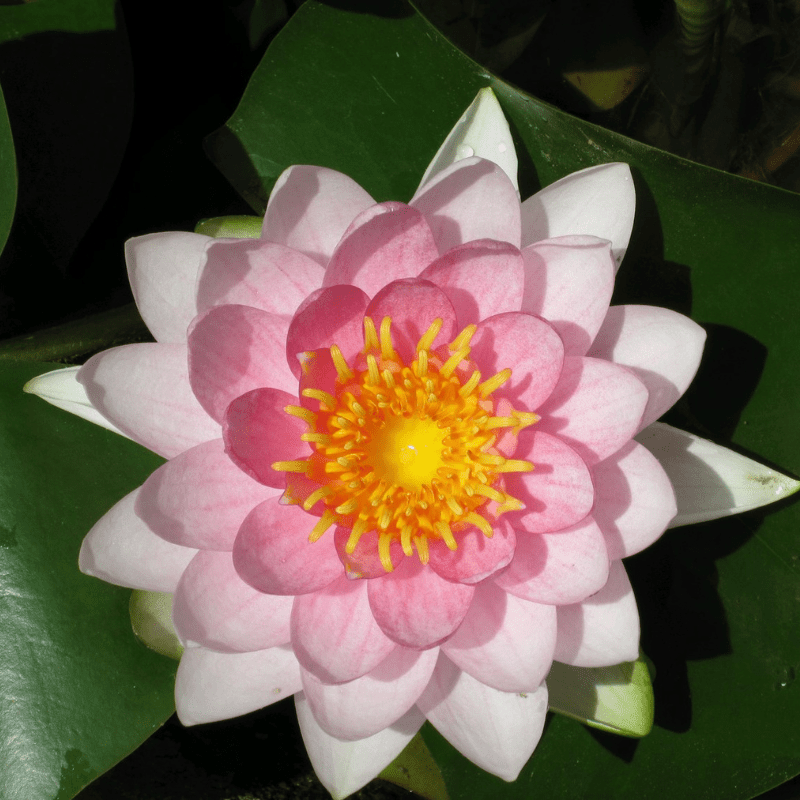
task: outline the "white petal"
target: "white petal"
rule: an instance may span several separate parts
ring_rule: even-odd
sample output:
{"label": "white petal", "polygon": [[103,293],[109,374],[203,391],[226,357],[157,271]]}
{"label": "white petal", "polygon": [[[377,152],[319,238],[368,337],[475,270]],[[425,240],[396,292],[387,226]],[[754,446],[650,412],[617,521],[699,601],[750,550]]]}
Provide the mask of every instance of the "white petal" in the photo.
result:
{"label": "white petal", "polygon": [[23,391],[37,396],[51,404],[59,408],[123,436],[130,438],[102,415],[91,403],[82,384],[77,381],[76,376],[81,367],[75,366],[55,370],[42,374],[28,381],[23,387]]}
{"label": "white petal", "polygon": [[668,527],[673,527],[716,519],[760,507],[787,497],[800,489],[799,482],[733,451],[690,433],[656,422],[635,437],[658,458],[672,482],[676,496],[678,512]]}
{"label": "white petal", "polygon": [[497,99],[490,87],[486,87],[479,91],[475,99],[456,124],[443,143],[425,172],[415,196],[431,178],[450,165],[464,158],[475,156],[492,161],[502,168],[519,192],[517,179],[518,161],[508,124]]}

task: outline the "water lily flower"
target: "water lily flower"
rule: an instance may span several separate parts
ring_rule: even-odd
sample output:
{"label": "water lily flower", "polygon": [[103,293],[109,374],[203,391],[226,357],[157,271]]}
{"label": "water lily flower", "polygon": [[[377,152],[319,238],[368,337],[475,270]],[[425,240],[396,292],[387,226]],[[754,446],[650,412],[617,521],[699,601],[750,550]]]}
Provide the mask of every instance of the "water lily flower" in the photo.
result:
{"label": "water lily flower", "polygon": [[[657,454],[671,451],[672,470],[682,470],[669,426],[651,426],[685,392],[699,365],[705,334],[691,319],[663,308],[609,305],[615,276],[631,234],[636,196],[627,165],[607,163],[569,176],[520,203],[516,182],[516,159],[507,124],[492,93],[485,89],[447,138],[410,203],[377,203],[351,179],[330,169],[295,165],[282,174],[272,191],[259,239],[168,233],[138,237],[126,246],[136,304],[157,342],[115,348],[93,357],[84,367],[41,379],[32,390],[139,442],[168,459],[145,483],[110,510],[87,535],[80,556],[81,570],[122,586],[174,594],[173,625],[185,648],[176,679],[177,714],[188,725],[249,713],[292,694],[313,768],[334,796],[343,797],[364,785],[396,757],[427,719],[471,761],[506,780],[514,780],[540,740],[548,706],[546,678],[554,661],[573,667],[608,667],[638,659],[639,623],[635,600],[621,559],[651,545],[676,517],[676,492]],[[720,500],[716,515],[732,510]]]}

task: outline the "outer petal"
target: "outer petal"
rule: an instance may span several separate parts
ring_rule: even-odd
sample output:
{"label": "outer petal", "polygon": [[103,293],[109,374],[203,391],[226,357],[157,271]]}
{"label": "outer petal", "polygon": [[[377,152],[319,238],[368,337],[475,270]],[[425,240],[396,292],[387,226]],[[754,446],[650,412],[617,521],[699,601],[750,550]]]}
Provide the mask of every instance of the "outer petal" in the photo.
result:
{"label": "outer petal", "polygon": [[230,553],[203,551],[196,555],[185,571],[175,593],[173,609],[173,622],[178,636],[186,647],[199,645],[221,652],[248,652],[267,649],[290,642],[290,615],[294,598],[263,594],[244,583],[235,570]]}
{"label": "outer petal", "polygon": [[554,657],[556,661],[583,667],[602,667],[638,659],[639,649],[639,617],[633,592],[621,561],[614,561],[611,565],[608,582],[605,587],[589,599],[574,605],[558,606],[558,635]]}
{"label": "outer petal", "polygon": [[195,289],[197,277],[205,261],[205,247],[214,239],[200,234],[185,232],[162,232],[136,237],[125,242],[125,252],[129,278],[134,298],[141,316],[157,341],[165,343],[185,343],[189,323],[197,313]]}
{"label": "outer petal", "polygon": [[376,734],[393,724],[411,708],[426,686],[437,662],[438,653],[436,649],[421,651],[398,647],[377,667],[362,677],[344,684],[332,685],[323,684],[310,673],[303,671],[303,686],[305,696],[319,725],[330,735],[345,740],[363,739]]}
{"label": "outer petal", "polygon": [[541,316],[550,322],[562,338],[568,355],[585,355],[598,332],[608,310],[614,284],[615,265],[609,242],[589,236],[565,236],[560,238],[541,241],[522,250],[525,266],[525,287],[521,310]]}
{"label": "outer petal", "polygon": [[639,552],[655,541],[663,532],[676,513],[675,494],[669,478],[658,460],[645,447],[632,440],[614,455],[593,467],[596,497],[593,515],[604,534],[610,557],[613,561]]}
{"label": "outer petal", "polygon": [[706,337],[706,332],[689,318],[665,308],[629,305],[611,307],[590,351],[591,355],[613,361],[632,369],[648,389],[649,399],[640,424],[642,429],[666,412],[687,389],[699,366]]}
{"label": "outer petal", "polygon": [[407,558],[392,572],[383,577],[368,581],[370,607],[379,626],[388,637],[400,644],[414,648],[428,648],[440,643],[452,634],[465,617],[476,588],[470,585],[451,583],[438,576],[431,568],[421,565],[417,559]]}
{"label": "outer petal", "polygon": [[138,489],[126,496],[108,511],[93,527],[84,539],[79,556],[79,565],[82,572],[112,583],[133,588],[159,592],[173,592],[184,570],[198,551],[172,544],[159,537],[133,512]]}
{"label": "outer petal", "polygon": [[493,582],[488,581],[477,586],[475,599],[463,623],[452,637],[442,645],[442,651],[460,668],[485,685],[506,692],[535,692],[546,676],[552,663],[557,631],[555,606],[529,602],[508,594]]}
{"label": "outer petal", "polygon": [[522,209],[523,247],[538,241],[568,235],[591,235],[611,242],[616,264],[620,264],[628,245],[632,229],[635,209],[635,189],[628,165],[621,163],[609,163],[588,168],[571,174],[552,184],[523,202]]}
{"label": "outer petal", "polygon": [[219,436],[219,426],[208,416],[192,393],[188,378],[185,346],[176,344],[134,344],[111,349],[94,356],[78,371],[78,380],[84,387],[91,404],[126,435],[162,456],[170,458],[200,443]]}
{"label": "outer petal", "polygon": [[278,179],[271,194],[264,219],[262,238],[286,245],[307,255],[325,266],[346,230],[356,216],[375,203],[368,193],[346,175],[324,167],[297,165],[286,169]]}
{"label": "outer petal", "polygon": [[516,538],[512,527],[504,516],[493,524],[493,535],[489,539],[480,530],[473,526],[458,533],[458,548],[453,552],[441,541],[429,542],[429,565],[437,574],[451,582],[473,584],[482,581],[508,564],[514,553]]}
{"label": "outer petal", "polygon": [[372,736],[356,741],[343,741],[325,733],[314,718],[308,702],[303,693],[299,693],[296,697],[297,716],[305,745],[314,770],[320,780],[335,800],[342,800],[357,791],[374,778],[399,755],[412,739],[424,722],[424,716],[414,707],[391,726]]}
{"label": "outer petal", "polygon": [[221,653],[198,647],[185,650],[177,673],[175,692],[178,717],[185,726],[216,721],[242,715],[274,703],[299,691],[301,687],[300,669],[290,647],[280,647],[246,653]]}
{"label": "outer petal", "polygon": [[488,687],[458,668],[442,653],[431,683],[416,704],[428,719],[457,749],[479,767],[508,781],[514,781],[537,745],[543,729],[547,710],[547,691],[544,683],[533,693],[507,693]]}
{"label": "outer petal", "polygon": [[521,239],[519,200],[517,189],[500,166],[492,161],[475,158],[466,158],[439,172],[422,187],[411,201],[411,205],[423,213],[430,225],[441,253],[454,247],[474,240],[485,239],[507,242],[519,248]]}
{"label": "outer petal", "polygon": [[187,547],[215,550],[231,550],[240,525],[252,508],[269,497],[277,497],[278,491],[259,484],[234,465],[225,453],[222,440],[216,439],[195,447],[169,461],[154,472],[142,486],[136,501],[136,514],[159,536],[170,542]]}

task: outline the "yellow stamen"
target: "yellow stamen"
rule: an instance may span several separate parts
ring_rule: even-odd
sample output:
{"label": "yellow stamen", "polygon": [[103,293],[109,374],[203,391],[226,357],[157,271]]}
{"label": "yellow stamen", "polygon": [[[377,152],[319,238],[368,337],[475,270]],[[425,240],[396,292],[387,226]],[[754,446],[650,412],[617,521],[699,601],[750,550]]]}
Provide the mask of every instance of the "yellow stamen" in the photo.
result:
{"label": "yellow stamen", "polygon": [[336,398],[323,390],[311,388],[307,388],[302,391],[302,395],[308,398],[317,400],[320,404],[325,406],[325,410],[331,411],[335,409],[337,404]]}
{"label": "yellow stamen", "polygon": [[326,510],[318,522],[313,528],[309,536],[309,541],[313,543],[319,540],[324,533],[336,522],[336,515],[329,510]]}
{"label": "yellow stamen", "polygon": [[444,321],[440,318],[436,318],[431,324],[418,342],[416,349],[417,354],[430,349],[434,341],[442,327]]}
{"label": "yellow stamen", "polygon": [[309,463],[304,460],[297,460],[295,461],[277,461],[272,463],[271,466],[273,470],[278,471],[296,473],[307,473],[309,469]]}
{"label": "yellow stamen", "polygon": [[306,511],[310,511],[313,506],[320,500],[332,494],[333,490],[330,486],[322,486],[311,493],[303,503],[303,509]]}
{"label": "yellow stamen", "polygon": [[364,316],[364,351],[365,353],[371,350],[377,350],[379,347],[379,343],[377,334],[373,320],[370,317]]}
{"label": "yellow stamen", "polygon": [[456,338],[450,343],[449,348],[451,351],[460,350],[469,345],[469,344],[477,329],[476,324],[470,324],[463,329]]}
{"label": "yellow stamen", "polygon": [[391,333],[391,318],[387,316],[381,321],[380,332],[380,341],[381,355],[384,360],[393,360],[397,357],[392,346]]}
{"label": "yellow stamen", "polygon": [[507,368],[480,384],[478,391],[481,397],[485,398],[509,380],[512,374],[511,370]]}
{"label": "yellow stamen", "polygon": [[461,362],[463,360],[470,354],[470,347],[463,347],[451,356],[439,370],[440,375],[449,378]]}
{"label": "yellow stamen", "polygon": [[309,409],[300,406],[288,405],[284,409],[285,412],[302,420],[312,426],[316,420],[316,414]]}
{"label": "yellow stamen", "polygon": [[331,356],[339,378],[340,382],[346,382],[350,380],[354,377],[354,373],[350,369],[341,352],[338,346],[332,345],[330,348]]}

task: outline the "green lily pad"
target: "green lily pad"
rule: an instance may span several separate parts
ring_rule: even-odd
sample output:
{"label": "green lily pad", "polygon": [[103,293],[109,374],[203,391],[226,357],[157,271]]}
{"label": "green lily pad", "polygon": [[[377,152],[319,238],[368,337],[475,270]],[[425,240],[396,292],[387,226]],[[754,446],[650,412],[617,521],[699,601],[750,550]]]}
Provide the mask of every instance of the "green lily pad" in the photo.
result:
{"label": "green lily pad", "polygon": [[13,139],[4,98],[0,90],[0,253],[7,240],[13,219],[16,205],[17,187],[16,160]]}

